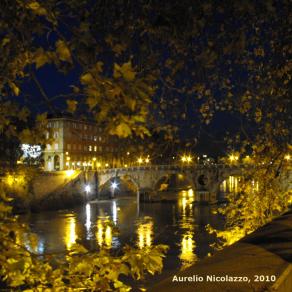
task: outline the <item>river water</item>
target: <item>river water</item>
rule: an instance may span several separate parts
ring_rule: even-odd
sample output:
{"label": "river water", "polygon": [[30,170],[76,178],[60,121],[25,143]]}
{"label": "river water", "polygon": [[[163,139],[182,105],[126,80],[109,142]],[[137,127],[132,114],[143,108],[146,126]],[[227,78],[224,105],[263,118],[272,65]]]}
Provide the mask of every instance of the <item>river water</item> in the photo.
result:
{"label": "river water", "polygon": [[78,208],[34,214],[25,215],[20,218],[30,225],[32,231],[37,234],[38,238],[37,252],[41,254],[50,253],[61,253],[69,250],[78,239],[88,248],[93,250],[102,245],[115,250],[119,250],[126,244],[140,248],[157,244],[165,244],[170,247],[164,262],[164,269],[162,275],[152,278],[151,284],[167,276],[175,274],[175,272],[188,266],[207,256],[212,250],[209,244],[215,241],[214,237],[206,232],[205,227],[208,223],[217,228],[222,228],[224,224],[223,218],[214,212],[218,209],[218,205],[198,205],[194,203],[194,192],[190,190],[177,192],[177,201],[169,202],[141,203],[137,205],[135,196],[131,197],[122,197],[111,200],[94,201]]}

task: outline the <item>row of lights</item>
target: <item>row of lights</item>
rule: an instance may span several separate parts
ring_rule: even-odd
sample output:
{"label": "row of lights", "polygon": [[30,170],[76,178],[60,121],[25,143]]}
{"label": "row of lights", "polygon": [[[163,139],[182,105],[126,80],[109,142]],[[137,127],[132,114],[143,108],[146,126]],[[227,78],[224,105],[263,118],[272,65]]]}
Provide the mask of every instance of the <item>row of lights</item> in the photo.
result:
{"label": "row of lights", "polygon": [[[91,166],[99,168],[103,166],[100,162],[96,162],[96,157],[93,157],[91,162],[72,162],[71,165],[73,167],[77,166],[80,167],[80,166],[87,167],[91,167]],[[190,164],[193,160],[193,156],[184,154],[180,159],[182,163]],[[140,165],[144,163],[149,165],[150,161],[150,158],[148,154],[145,158],[141,157],[137,158],[137,163]],[[228,158],[231,163],[235,163],[239,161],[239,156],[235,154],[231,153]],[[68,152],[66,152],[66,166],[69,167],[70,165],[70,157],[68,156]],[[292,157],[288,154],[284,156],[285,161],[290,161]],[[244,160],[248,160],[251,158],[247,155]],[[104,165],[105,167],[109,167],[109,163],[105,163]],[[207,155],[203,155],[203,159],[207,157]],[[128,167],[128,165],[124,163],[124,167]],[[127,152],[127,155],[130,155],[130,152]]]}

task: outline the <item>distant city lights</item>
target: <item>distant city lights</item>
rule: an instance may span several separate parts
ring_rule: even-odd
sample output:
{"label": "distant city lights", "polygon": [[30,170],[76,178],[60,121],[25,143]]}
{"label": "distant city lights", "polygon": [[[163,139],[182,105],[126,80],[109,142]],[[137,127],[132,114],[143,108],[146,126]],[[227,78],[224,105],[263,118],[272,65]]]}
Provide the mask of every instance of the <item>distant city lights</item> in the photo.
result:
{"label": "distant city lights", "polygon": [[36,158],[40,157],[42,150],[41,151],[41,147],[42,146],[38,145],[23,144],[21,145],[21,149],[23,152],[23,157],[26,158]]}

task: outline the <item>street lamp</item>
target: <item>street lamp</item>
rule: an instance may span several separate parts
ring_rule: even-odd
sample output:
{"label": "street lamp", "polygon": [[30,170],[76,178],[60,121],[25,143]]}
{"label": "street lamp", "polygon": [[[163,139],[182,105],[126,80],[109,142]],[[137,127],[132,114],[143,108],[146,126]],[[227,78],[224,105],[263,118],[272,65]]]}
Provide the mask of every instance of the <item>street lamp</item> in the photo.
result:
{"label": "street lamp", "polygon": [[90,185],[86,185],[85,188],[85,192],[88,194],[91,190],[91,189]]}
{"label": "street lamp", "polygon": [[187,163],[188,164],[192,162],[192,157],[190,155],[186,156],[188,155],[184,155],[181,157],[181,161],[184,163]]}
{"label": "street lamp", "polygon": [[185,155],[181,157],[181,161],[184,162],[188,161],[187,160],[187,157]]}
{"label": "street lamp", "polygon": [[143,159],[141,157],[139,159],[138,157],[137,163],[138,161],[139,165],[143,163]]}
{"label": "street lamp", "polygon": [[288,154],[284,156],[284,159],[287,161],[289,161],[291,158],[292,157]]}
{"label": "street lamp", "polygon": [[239,157],[233,154],[229,155],[229,158],[230,162],[236,162],[237,161]]}

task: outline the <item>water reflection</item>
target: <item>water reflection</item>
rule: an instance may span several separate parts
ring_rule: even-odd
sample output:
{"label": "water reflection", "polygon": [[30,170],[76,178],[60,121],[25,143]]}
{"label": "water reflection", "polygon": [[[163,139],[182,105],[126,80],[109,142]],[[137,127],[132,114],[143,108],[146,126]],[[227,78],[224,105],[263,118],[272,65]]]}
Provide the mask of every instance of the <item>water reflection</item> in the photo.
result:
{"label": "water reflection", "polygon": [[86,211],[85,209],[86,220],[85,224],[86,230],[86,239],[89,240],[93,237],[92,227],[91,216],[91,206],[88,202],[85,207]]}
{"label": "water reflection", "polygon": [[112,227],[110,224],[109,218],[99,218],[97,221],[96,240],[99,247],[103,247],[110,248],[112,247],[113,236],[113,232]]}
{"label": "water reflection", "polygon": [[233,176],[229,176],[228,178],[221,183],[220,187],[220,191],[224,193],[229,193],[233,192],[234,193],[238,193],[239,189],[240,177]]}
{"label": "water reflection", "polygon": [[153,219],[150,217],[144,217],[142,220],[137,222],[137,231],[136,229],[137,237],[137,246],[141,249],[145,247],[150,247],[153,243],[154,232],[153,229]]}
{"label": "water reflection", "polygon": [[[220,184],[220,192],[225,193],[238,193],[240,190],[240,185],[241,187],[243,186],[239,184],[242,183],[242,178],[240,177],[234,176],[230,176]],[[259,191],[259,182],[253,179],[252,181],[251,179],[251,190],[254,191]],[[250,183],[246,186],[250,187]]]}
{"label": "water reflection", "polygon": [[93,250],[103,247],[116,251],[126,244],[140,248],[149,247],[155,244],[169,244],[170,249],[165,260],[165,269],[178,269],[178,263],[184,268],[196,262],[198,257],[202,258],[210,252],[209,243],[213,242],[213,238],[205,231],[205,225],[209,223],[216,228],[222,228],[222,219],[217,215],[212,214],[210,206],[203,206],[195,204],[196,193],[191,189],[177,193],[177,202],[148,204],[140,203],[140,213],[137,217],[135,198],[117,199],[109,201],[105,201],[88,204],[69,211],[45,212],[22,217],[24,222],[28,222],[39,239],[36,251],[29,240],[28,245],[37,253],[58,253],[70,250],[78,238],[88,249]]}
{"label": "water reflection", "polygon": [[180,222],[179,226],[182,231],[181,237],[180,248],[180,253],[179,257],[181,261],[181,269],[184,269],[196,262],[197,258],[195,251],[196,244],[194,238],[194,230],[195,220],[193,210],[194,192],[191,188],[187,191],[182,191],[179,193],[178,202],[179,208],[181,215]]}
{"label": "water reflection", "polygon": [[67,217],[65,222],[64,235],[64,240],[66,247],[67,250],[71,250],[72,246],[76,241],[77,237],[76,230],[76,220],[75,216],[71,215],[68,215],[71,217]]}
{"label": "water reflection", "polygon": [[112,206],[112,219],[114,224],[116,225],[117,223],[117,208],[116,201],[113,201]]}

